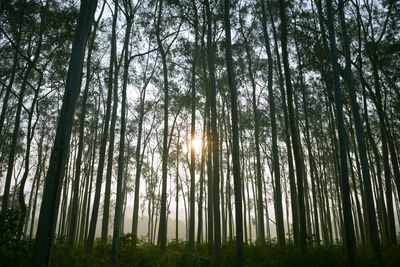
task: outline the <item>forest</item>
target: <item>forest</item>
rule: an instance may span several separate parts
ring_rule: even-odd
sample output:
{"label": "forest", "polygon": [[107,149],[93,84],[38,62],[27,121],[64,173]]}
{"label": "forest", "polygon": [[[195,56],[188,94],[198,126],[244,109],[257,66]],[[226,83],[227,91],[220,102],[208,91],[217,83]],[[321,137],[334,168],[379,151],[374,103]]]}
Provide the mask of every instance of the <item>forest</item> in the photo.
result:
{"label": "forest", "polygon": [[0,266],[400,266],[400,0],[118,0],[1,0],[0,8]]}

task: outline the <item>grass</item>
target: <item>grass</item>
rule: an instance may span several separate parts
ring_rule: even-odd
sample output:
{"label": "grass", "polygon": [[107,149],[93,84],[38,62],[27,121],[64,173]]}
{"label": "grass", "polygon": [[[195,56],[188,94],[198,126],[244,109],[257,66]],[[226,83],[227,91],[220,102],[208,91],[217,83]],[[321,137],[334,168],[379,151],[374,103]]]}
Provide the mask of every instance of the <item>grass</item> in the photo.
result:
{"label": "grass", "polygon": [[[158,267],[167,266],[215,266],[216,257],[209,255],[207,244],[203,244],[190,251],[184,242],[170,242],[164,254],[156,245],[139,241],[136,247],[131,238],[121,237],[118,258],[118,266]],[[291,244],[282,249],[274,243],[262,246],[253,244],[244,246],[245,260],[245,266],[321,266],[325,267],[332,266],[346,266],[344,247],[340,244],[329,246],[311,246],[306,249],[308,254],[304,255]],[[83,246],[67,247],[63,244],[56,244],[52,250],[51,266],[67,267],[82,266],[91,266],[95,267],[110,266],[111,260],[111,245],[98,243],[89,254]],[[357,260],[358,266],[375,266],[379,267],[400,266],[400,246],[383,248],[380,257],[376,256],[368,248],[358,248],[357,253]],[[13,247],[0,247],[0,266],[30,266],[33,247],[33,242],[26,242]],[[217,258],[222,266],[236,267],[236,255],[234,242],[224,242],[221,249],[221,255]]]}

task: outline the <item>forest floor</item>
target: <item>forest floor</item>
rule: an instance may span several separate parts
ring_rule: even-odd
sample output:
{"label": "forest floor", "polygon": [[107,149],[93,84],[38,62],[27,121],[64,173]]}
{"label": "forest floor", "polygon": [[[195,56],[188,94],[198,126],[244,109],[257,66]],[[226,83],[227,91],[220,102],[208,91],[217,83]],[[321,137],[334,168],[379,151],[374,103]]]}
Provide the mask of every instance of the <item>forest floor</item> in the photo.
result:
{"label": "forest floor", "polygon": [[[209,256],[207,244],[199,245],[192,251],[187,248],[185,242],[172,242],[168,244],[166,251],[162,253],[159,247],[153,244],[141,242],[136,246],[133,241],[128,238],[121,238],[118,256],[118,266],[136,266],[140,267],[153,266],[216,266],[215,257]],[[283,249],[272,243],[263,246],[259,245],[245,245],[244,249],[245,257],[245,266],[346,266],[345,248],[339,244],[331,246],[311,246],[307,248],[307,254],[303,255],[299,250],[292,245],[288,245]],[[64,266],[69,267],[80,266],[84,267],[99,266],[111,266],[111,244],[103,245],[98,243],[89,254],[82,245],[70,248],[63,244],[56,244],[52,251],[51,266]],[[381,256],[374,255],[368,248],[359,248],[357,252],[357,266],[363,266],[396,267],[400,266],[400,246],[382,248]],[[8,267],[17,266],[30,266],[33,248],[33,242],[7,248],[3,246],[0,250],[0,266]],[[224,242],[221,249],[221,254],[218,258],[221,266],[227,266],[232,267],[236,266],[236,255],[234,242]]]}

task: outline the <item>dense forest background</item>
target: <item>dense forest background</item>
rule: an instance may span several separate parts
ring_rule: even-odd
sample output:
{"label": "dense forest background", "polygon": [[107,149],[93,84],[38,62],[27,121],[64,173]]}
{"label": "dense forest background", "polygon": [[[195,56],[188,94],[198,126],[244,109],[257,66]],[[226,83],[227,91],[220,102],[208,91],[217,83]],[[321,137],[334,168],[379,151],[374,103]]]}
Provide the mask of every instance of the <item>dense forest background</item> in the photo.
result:
{"label": "dense forest background", "polygon": [[[268,266],[266,259],[279,259],[269,265],[313,264],[352,265],[364,263],[399,264],[398,238],[400,215],[400,2],[393,0],[312,0],[308,1],[260,0],[255,1],[173,0],[84,0],[80,1],[34,0],[3,0],[0,7],[0,190],[1,196],[0,233],[2,264],[46,266],[52,261],[59,265],[74,258],[90,260],[65,264],[78,266],[103,265],[95,260],[107,257],[106,263],[139,266],[161,266],[150,260],[163,259],[170,265],[208,265]],[[170,255],[187,255],[178,259]]]}

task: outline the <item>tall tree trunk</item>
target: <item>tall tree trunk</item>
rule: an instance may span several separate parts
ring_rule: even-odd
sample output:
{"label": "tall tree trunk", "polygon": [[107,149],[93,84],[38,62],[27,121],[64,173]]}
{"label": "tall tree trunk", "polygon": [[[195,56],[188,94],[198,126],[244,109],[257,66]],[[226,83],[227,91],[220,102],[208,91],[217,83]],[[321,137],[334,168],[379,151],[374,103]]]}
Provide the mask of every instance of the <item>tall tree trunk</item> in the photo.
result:
{"label": "tall tree trunk", "polygon": [[[261,165],[260,146],[259,142],[260,134],[259,117],[257,104],[256,89],[256,85],[253,73],[252,60],[250,52],[250,49],[247,38],[244,32],[243,25],[243,19],[240,13],[240,31],[244,42],[247,60],[248,72],[252,88],[252,103],[254,123],[255,150],[256,154],[256,172],[257,194],[257,202],[258,214],[264,214],[263,210],[264,206],[263,203],[263,199],[261,169]],[[264,221],[264,216],[258,216],[258,241],[261,245],[265,244]],[[271,67],[272,72],[272,67],[268,63],[268,67]]]}
{"label": "tall tree trunk", "polygon": [[206,130],[207,140],[207,198],[207,236],[208,250],[211,251],[213,246],[214,238],[213,215],[213,172],[212,167],[213,169],[212,162],[212,143],[211,128],[210,119],[209,96],[209,89],[207,90],[206,111],[205,115],[207,122]]}
{"label": "tall tree trunk", "polygon": [[289,121],[288,110],[286,102],[286,94],[284,88],[284,79],[282,71],[280,56],[278,48],[277,34],[269,0],[267,0],[267,5],[269,13],[270,21],[273,31],[274,42],[275,48],[275,52],[277,59],[277,63],[279,86],[281,94],[282,109],[284,116],[284,121],[285,141],[287,152],[288,160],[289,180],[291,203],[292,219],[293,235],[295,243],[299,245],[299,218],[298,201],[297,190],[294,173],[293,158],[291,143],[290,135],[289,128],[290,130]]}
{"label": "tall tree trunk", "polygon": [[93,144],[92,153],[92,157],[90,165],[91,167],[90,173],[89,194],[87,203],[89,203],[87,209],[86,213],[85,228],[84,237],[85,241],[88,240],[89,230],[89,218],[90,210],[91,206],[90,206],[92,194],[92,187],[94,174],[94,170],[95,166],[94,165],[96,157],[96,148],[97,144],[98,132],[102,129],[98,129],[100,108],[100,95],[99,97],[95,118],[95,130]]}
{"label": "tall tree trunk", "polygon": [[125,147],[126,116],[126,95],[128,79],[129,63],[129,43],[132,26],[133,22],[133,18],[131,2],[129,2],[126,7],[126,29],[124,43],[124,63],[123,84],[122,91],[120,123],[120,138],[119,145],[118,168],[116,200],[114,218],[113,240],[112,245],[112,262],[111,266],[115,267],[117,264],[117,258],[119,238],[121,221],[121,214],[123,203],[122,188],[124,169],[125,164],[124,163],[125,157],[124,153]]}
{"label": "tall tree trunk", "polygon": [[29,236],[28,240],[32,240],[34,224],[35,219],[36,215],[37,204],[38,194],[40,186],[40,179],[42,172],[45,160],[45,157],[43,160],[43,149],[44,129],[44,123],[43,123],[40,137],[38,147],[37,171],[34,178],[36,182],[35,195],[33,200],[32,211],[32,215],[31,219]]}
{"label": "tall tree trunk", "polygon": [[[377,253],[378,253],[380,244],[378,233],[378,228],[376,219],[376,215],[372,190],[369,166],[366,150],[364,133],[363,131],[361,117],[359,113],[359,107],[357,100],[351,68],[351,59],[350,50],[343,8],[344,4],[343,0],[339,0],[338,6],[340,22],[341,26],[344,50],[345,50],[345,73],[350,99],[351,108],[355,124],[356,136],[361,163],[366,200],[368,216],[367,216],[369,227],[369,233],[372,246]],[[394,244],[396,243],[396,239],[394,237]]]}
{"label": "tall tree trunk", "polygon": [[[200,193],[198,211],[199,211],[198,220],[198,244],[203,240],[203,236],[207,237],[208,232],[207,231],[207,224],[204,219],[204,224],[206,228],[205,234],[203,234],[203,223],[202,210],[203,200],[202,195],[203,197],[203,190],[206,195],[206,191],[203,188],[205,174],[204,167],[209,145],[205,145],[208,132],[208,112],[209,108],[207,102],[207,95],[206,97],[206,101],[204,115],[203,127],[202,148],[201,164],[200,177]],[[205,51],[204,36],[206,31],[205,26],[205,22],[203,22],[202,33],[200,40],[201,50],[201,61],[202,71],[204,83],[203,85],[206,92],[208,91],[208,81],[206,68]],[[207,157],[207,173],[209,170],[209,160]],[[207,206],[206,202],[204,202],[204,205]],[[204,199],[208,196],[204,195]],[[205,211],[207,210],[205,206]]]}
{"label": "tall tree trunk", "polygon": [[306,250],[306,220],[305,216],[304,193],[303,185],[305,177],[303,177],[304,173],[303,168],[303,161],[301,153],[301,141],[299,140],[298,129],[295,120],[294,112],[293,107],[293,91],[288,57],[287,40],[287,20],[284,0],[280,0],[280,15],[282,32],[281,33],[282,57],[284,67],[287,95],[287,102],[288,108],[290,129],[292,140],[293,149],[296,167],[297,185],[298,201],[299,223],[299,240],[300,248],[305,254]]}
{"label": "tall tree trunk", "polygon": [[[104,126],[102,135],[102,139],[100,147],[96,181],[95,186],[95,192],[93,204],[92,209],[92,214],[91,216],[86,247],[89,251],[93,248],[94,238],[95,238],[97,222],[100,203],[101,191],[104,169],[105,155],[106,149],[109,130],[109,125],[111,112],[111,108],[112,96],[113,92],[112,87],[114,63],[113,57],[111,56],[110,61],[108,83],[107,85],[108,89],[106,103],[106,108],[104,120]],[[115,52],[111,51],[112,56]],[[115,48],[112,44],[112,48]],[[116,16],[116,14],[113,15]]]}
{"label": "tall tree trunk", "polygon": [[48,266],[50,260],[51,250],[57,216],[62,181],[64,177],[64,169],[68,153],[69,143],[71,134],[72,122],[76,100],[79,93],[82,71],[83,60],[86,42],[90,30],[97,4],[96,0],[90,1],[82,0],[78,16],[72,48],[67,77],[65,92],[58,122],[55,140],[46,177],[36,237],[32,266]]}
{"label": "tall tree trunk", "polygon": [[116,28],[118,14],[119,4],[115,1],[115,5],[112,23],[111,44],[111,49],[108,86],[109,90],[113,92],[112,108],[110,129],[109,130],[109,137],[110,135],[108,150],[107,166],[105,184],[103,211],[101,234],[101,243],[107,243],[109,226],[111,189],[112,179],[112,174],[114,158],[115,134],[115,127],[117,118],[118,100],[118,79],[119,65],[117,61]]}
{"label": "tall tree trunk", "polygon": [[206,119],[204,116],[203,127],[202,142],[201,146],[201,150],[200,171],[200,175],[199,180],[200,186],[199,191],[198,212],[198,222],[197,241],[197,245],[200,245],[203,235],[203,201],[204,181],[204,171],[205,157],[206,149],[205,145],[206,127]]}
{"label": "tall tree trunk", "polygon": [[156,25],[156,33],[158,48],[160,52],[162,61],[163,68],[164,106],[163,104],[164,118],[163,140],[162,155],[162,186],[161,201],[160,220],[158,236],[158,243],[160,246],[162,251],[165,251],[167,240],[167,220],[166,216],[167,206],[166,208],[167,202],[167,192],[168,152],[168,120],[169,98],[169,92],[168,85],[169,87],[168,76],[168,70],[166,58],[166,52],[163,46],[161,39],[161,28],[160,30],[161,23],[163,0],[160,0],[158,6],[158,13]]}
{"label": "tall tree trunk", "polygon": [[333,73],[337,119],[337,123],[339,139],[340,149],[341,185],[341,189],[343,205],[343,212],[345,232],[345,242],[347,253],[348,264],[351,266],[355,265],[356,261],[356,244],[354,230],[351,207],[349,182],[348,177],[347,157],[346,150],[347,150],[346,137],[344,126],[342,98],[339,81],[339,73],[336,50],[336,45],[334,27],[332,5],[332,0],[327,0],[327,8],[328,28],[331,51],[331,61]]}
{"label": "tall tree trunk", "polygon": [[[195,138],[195,131],[196,109],[196,68],[198,45],[198,18],[197,11],[196,2],[193,0],[194,18],[194,31],[195,39],[193,56],[192,67],[191,88],[192,86],[191,99],[192,97],[191,110],[191,142],[193,142]],[[189,247],[192,248],[194,247],[195,225],[195,157],[195,148],[193,144],[191,145],[190,166],[190,200],[189,237]]]}
{"label": "tall tree trunk", "polygon": [[237,266],[244,266],[243,243],[243,226],[242,209],[241,184],[239,146],[238,112],[237,103],[238,102],[237,95],[237,91],[235,79],[235,75],[233,65],[231,42],[230,9],[230,0],[225,0],[225,5],[224,20],[226,40],[226,58],[228,77],[228,81],[230,89],[231,97],[232,130],[233,143],[232,150],[233,171],[235,196],[235,211],[236,233],[236,248]]}
{"label": "tall tree trunk", "polygon": [[[140,95],[139,97],[140,101],[139,112],[139,117],[137,139],[137,143],[135,153],[136,168],[135,179],[135,185],[133,210],[132,225],[132,235],[136,237],[137,235],[138,220],[139,206],[140,184],[141,173],[144,154],[147,143],[150,136],[150,131],[145,138],[144,142],[143,149],[141,148],[142,144],[143,126],[144,117],[145,113],[145,108],[146,90],[148,85],[153,77],[156,66],[155,64],[149,77],[147,77],[147,73],[145,72],[143,79],[144,85],[140,91]],[[149,58],[147,58],[146,66],[145,70],[146,72],[148,66]]]}
{"label": "tall tree trunk", "polygon": [[[75,170],[74,185],[74,189],[72,203],[72,210],[70,224],[70,228],[68,234],[68,246],[72,247],[75,243],[76,237],[78,218],[79,207],[78,206],[78,194],[80,187],[81,166],[83,149],[84,143],[84,134],[86,114],[87,101],[89,93],[89,87],[92,73],[91,72],[91,59],[98,22],[101,17],[101,13],[99,17],[94,23],[92,35],[90,41],[88,48],[86,66],[86,77],[85,86],[82,99],[81,110],[79,125],[79,136],[78,147]],[[101,12],[102,13],[104,9],[104,4]]]}
{"label": "tall tree trunk", "polygon": [[[227,219],[228,208],[226,208],[226,207],[228,203],[226,203],[225,198],[228,194],[224,194],[224,190],[223,190],[225,186],[224,183],[224,169],[223,165],[220,169],[220,197],[221,201],[220,203],[221,211],[222,241],[222,242],[226,241],[227,235]],[[224,101],[221,101],[222,106],[222,110],[220,114],[219,115],[220,120],[221,120],[221,118],[224,123],[220,123],[219,125],[220,139],[219,160],[222,166],[223,164],[223,147],[224,137],[226,141],[228,137],[227,132],[223,130],[225,123],[224,114]],[[227,183],[229,179],[228,174],[227,177],[226,181]],[[227,174],[229,173],[228,168],[227,169]],[[229,151],[227,148],[227,152]],[[227,163],[229,162],[228,160]]]}
{"label": "tall tree trunk", "polygon": [[206,7],[207,21],[207,57],[208,61],[210,100],[209,104],[211,113],[212,146],[213,156],[212,158],[213,162],[213,201],[214,223],[214,241],[215,251],[217,256],[216,259],[219,260],[221,241],[220,213],[219,194],[219,144],[217,126],[216,95],[217,95],[216,91],[215,64],[215,48],[212,42],[212,34],[213,32],[212,27],[213,15],[208,0],[206,0],[205,3]]}
{"label": "tall tree trunk", "polygon": [[275,201],[275,210],[276,226],[278,242],[281,247],[285,247],[285,235],[283,217],[282,198],[280,178],[280,168],[278,152],[277,137],[276,113],[275,108],[275,101],[273,89],[272,84],[273,86],[273,63],[272,54],[270,48],[270,42],[266,24],[267,19],[266,17],[264,0],[261,0],[262,18],[263,33],[265,45],[267,53],[268,63],[268,87],[269,101],[271,122],[272,140],[272,157],[273,167],[275,182],[275,189],[274,193]]}

